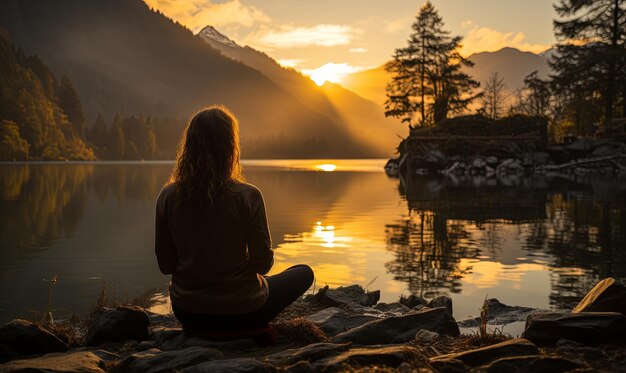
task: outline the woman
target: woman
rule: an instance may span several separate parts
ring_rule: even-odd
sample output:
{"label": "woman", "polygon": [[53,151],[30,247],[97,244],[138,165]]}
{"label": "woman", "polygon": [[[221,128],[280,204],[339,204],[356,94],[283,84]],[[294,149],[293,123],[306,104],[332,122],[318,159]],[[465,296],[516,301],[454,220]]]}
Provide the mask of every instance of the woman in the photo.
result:
{"label": "woman", "polygon": [[173,311],[186,331],[200,333],[216,331],[237,331],[263,328],[286,307],[301,296],[312,284],[314,276],[311,268],[305,265],[294,266],[276,275],[264,277],[273,265],[273,253],[262,194],[255,186],[244,182],[241,173],[238,122],[229,110],[221,106],[214,106],[197,113],[191,120],[182,138],[175,168],[169,184],[164,187],[157,200],[155,250],[160,271],[172,275],[170,294]]}

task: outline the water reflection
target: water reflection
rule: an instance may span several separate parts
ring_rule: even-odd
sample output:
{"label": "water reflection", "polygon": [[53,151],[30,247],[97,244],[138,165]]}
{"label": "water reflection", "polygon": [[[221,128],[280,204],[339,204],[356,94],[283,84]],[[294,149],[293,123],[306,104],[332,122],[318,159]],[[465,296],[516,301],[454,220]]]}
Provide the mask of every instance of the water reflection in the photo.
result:
{"label": "water reflection", "polygon": [[[356,283],[382,290],[383,301],[393,301],[401,294],[413,293],[426,297],[447,293],[454,298],[456,317],[475,315],[486,294],[506,302],[539,307],[559,307],[577,300],[598,280],[607,276],[626,279],[626,185],[622,180],[572,179],[538,177],[479,180],[463,178],[432,178],[388,179],[382,171],[383,161],[306,160],[302,161],[254,161],[244,163],[245,178],[263,190],[276,254],[274,273],[297,263],[308,263],[315,269],[318,287],[328,284],[334,286]],[[51,304],[56,317],[85,312],[105,281],[122,298],[154,288],[165,289],[168,278],[159,273],[153,254],[153,226],[154,200],[172,168],[172,163],[123,163],[115,164],[0,164],[0,320],[25,315],[27,309],[46,309],[50,285],[46,280],[58,275]],[[326,164],[334,166],[333,172],[321,172]]]}
{"label": "water reflection", "polygon": [[549,305],[555,308],[567,307],[579,300],[598,280],[610,276],[626,280],[626,202],[626,185],[623,180],[600,179],[552,178],[537,176],[516,178],[514,187],[509,186],[513,181],[494,179],[487,183],[468,178],[422,178],[417,176],[401,182],[400,192],[407,197],[409,216],[387,225],[387,245],[397,258],[386,265],[398,280],[408,282],[410,291],[428,297],[442,293],[460,293],[463,286],[493,288],[506,281],[521,283],[522,277],[527,273],[549,271],[550,288]]}

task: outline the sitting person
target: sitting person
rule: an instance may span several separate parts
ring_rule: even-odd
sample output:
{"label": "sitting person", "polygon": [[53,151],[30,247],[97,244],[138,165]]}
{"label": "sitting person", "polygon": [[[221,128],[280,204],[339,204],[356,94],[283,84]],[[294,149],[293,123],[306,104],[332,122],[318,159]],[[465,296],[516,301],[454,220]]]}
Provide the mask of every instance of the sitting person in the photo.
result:
{"label": "sitting person", "polygon": [[245,183],[241,173],[238,122],[229,110],[220,106],[214,106],[199,112],[192,118],[182,138],[176,165],[169,183],[162,189],[156,203],[155,250],[159,267],[162,273],[171,275],[170,296],[174,313],[186,331],[198,334],[224,333],[267,328],[268,323],[285,308],[301,296],[312,284],[315,275],[308,265],[298,265],[271,276],[264,276],[273,266],[273,253],[262,194],[255,186]]}

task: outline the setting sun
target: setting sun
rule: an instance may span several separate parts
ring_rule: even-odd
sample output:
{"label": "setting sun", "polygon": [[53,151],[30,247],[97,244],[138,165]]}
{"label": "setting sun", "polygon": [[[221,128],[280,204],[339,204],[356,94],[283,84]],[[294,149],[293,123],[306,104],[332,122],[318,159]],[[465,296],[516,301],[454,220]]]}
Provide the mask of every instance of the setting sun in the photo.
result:
{"label": "setting sun", "polygon": [[315,69],[310,70],[304,69],[302,70],[304,74],[309,76],[318,86],[322,86],[325,82],[338,83],[342,82],[343,78],[347,75],[351,74],[357,71],[356,68],[345,63],[327,63]]}

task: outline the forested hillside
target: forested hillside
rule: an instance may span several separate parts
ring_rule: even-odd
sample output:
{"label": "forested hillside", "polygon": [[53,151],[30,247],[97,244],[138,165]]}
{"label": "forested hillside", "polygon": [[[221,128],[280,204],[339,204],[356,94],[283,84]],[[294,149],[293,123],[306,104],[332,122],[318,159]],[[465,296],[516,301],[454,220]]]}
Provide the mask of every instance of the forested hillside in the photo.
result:
{"label": "forested hillside", "polygon": [[82,136],[85,132],[85,119],[81,103],[70,79],[64,76],[59,81],[46,65],[36,56],[28,56],[12,45],[6,36],[6,32],[0,30],[0,160],[91,160],[95,158],[92,149],[84,143]]}

